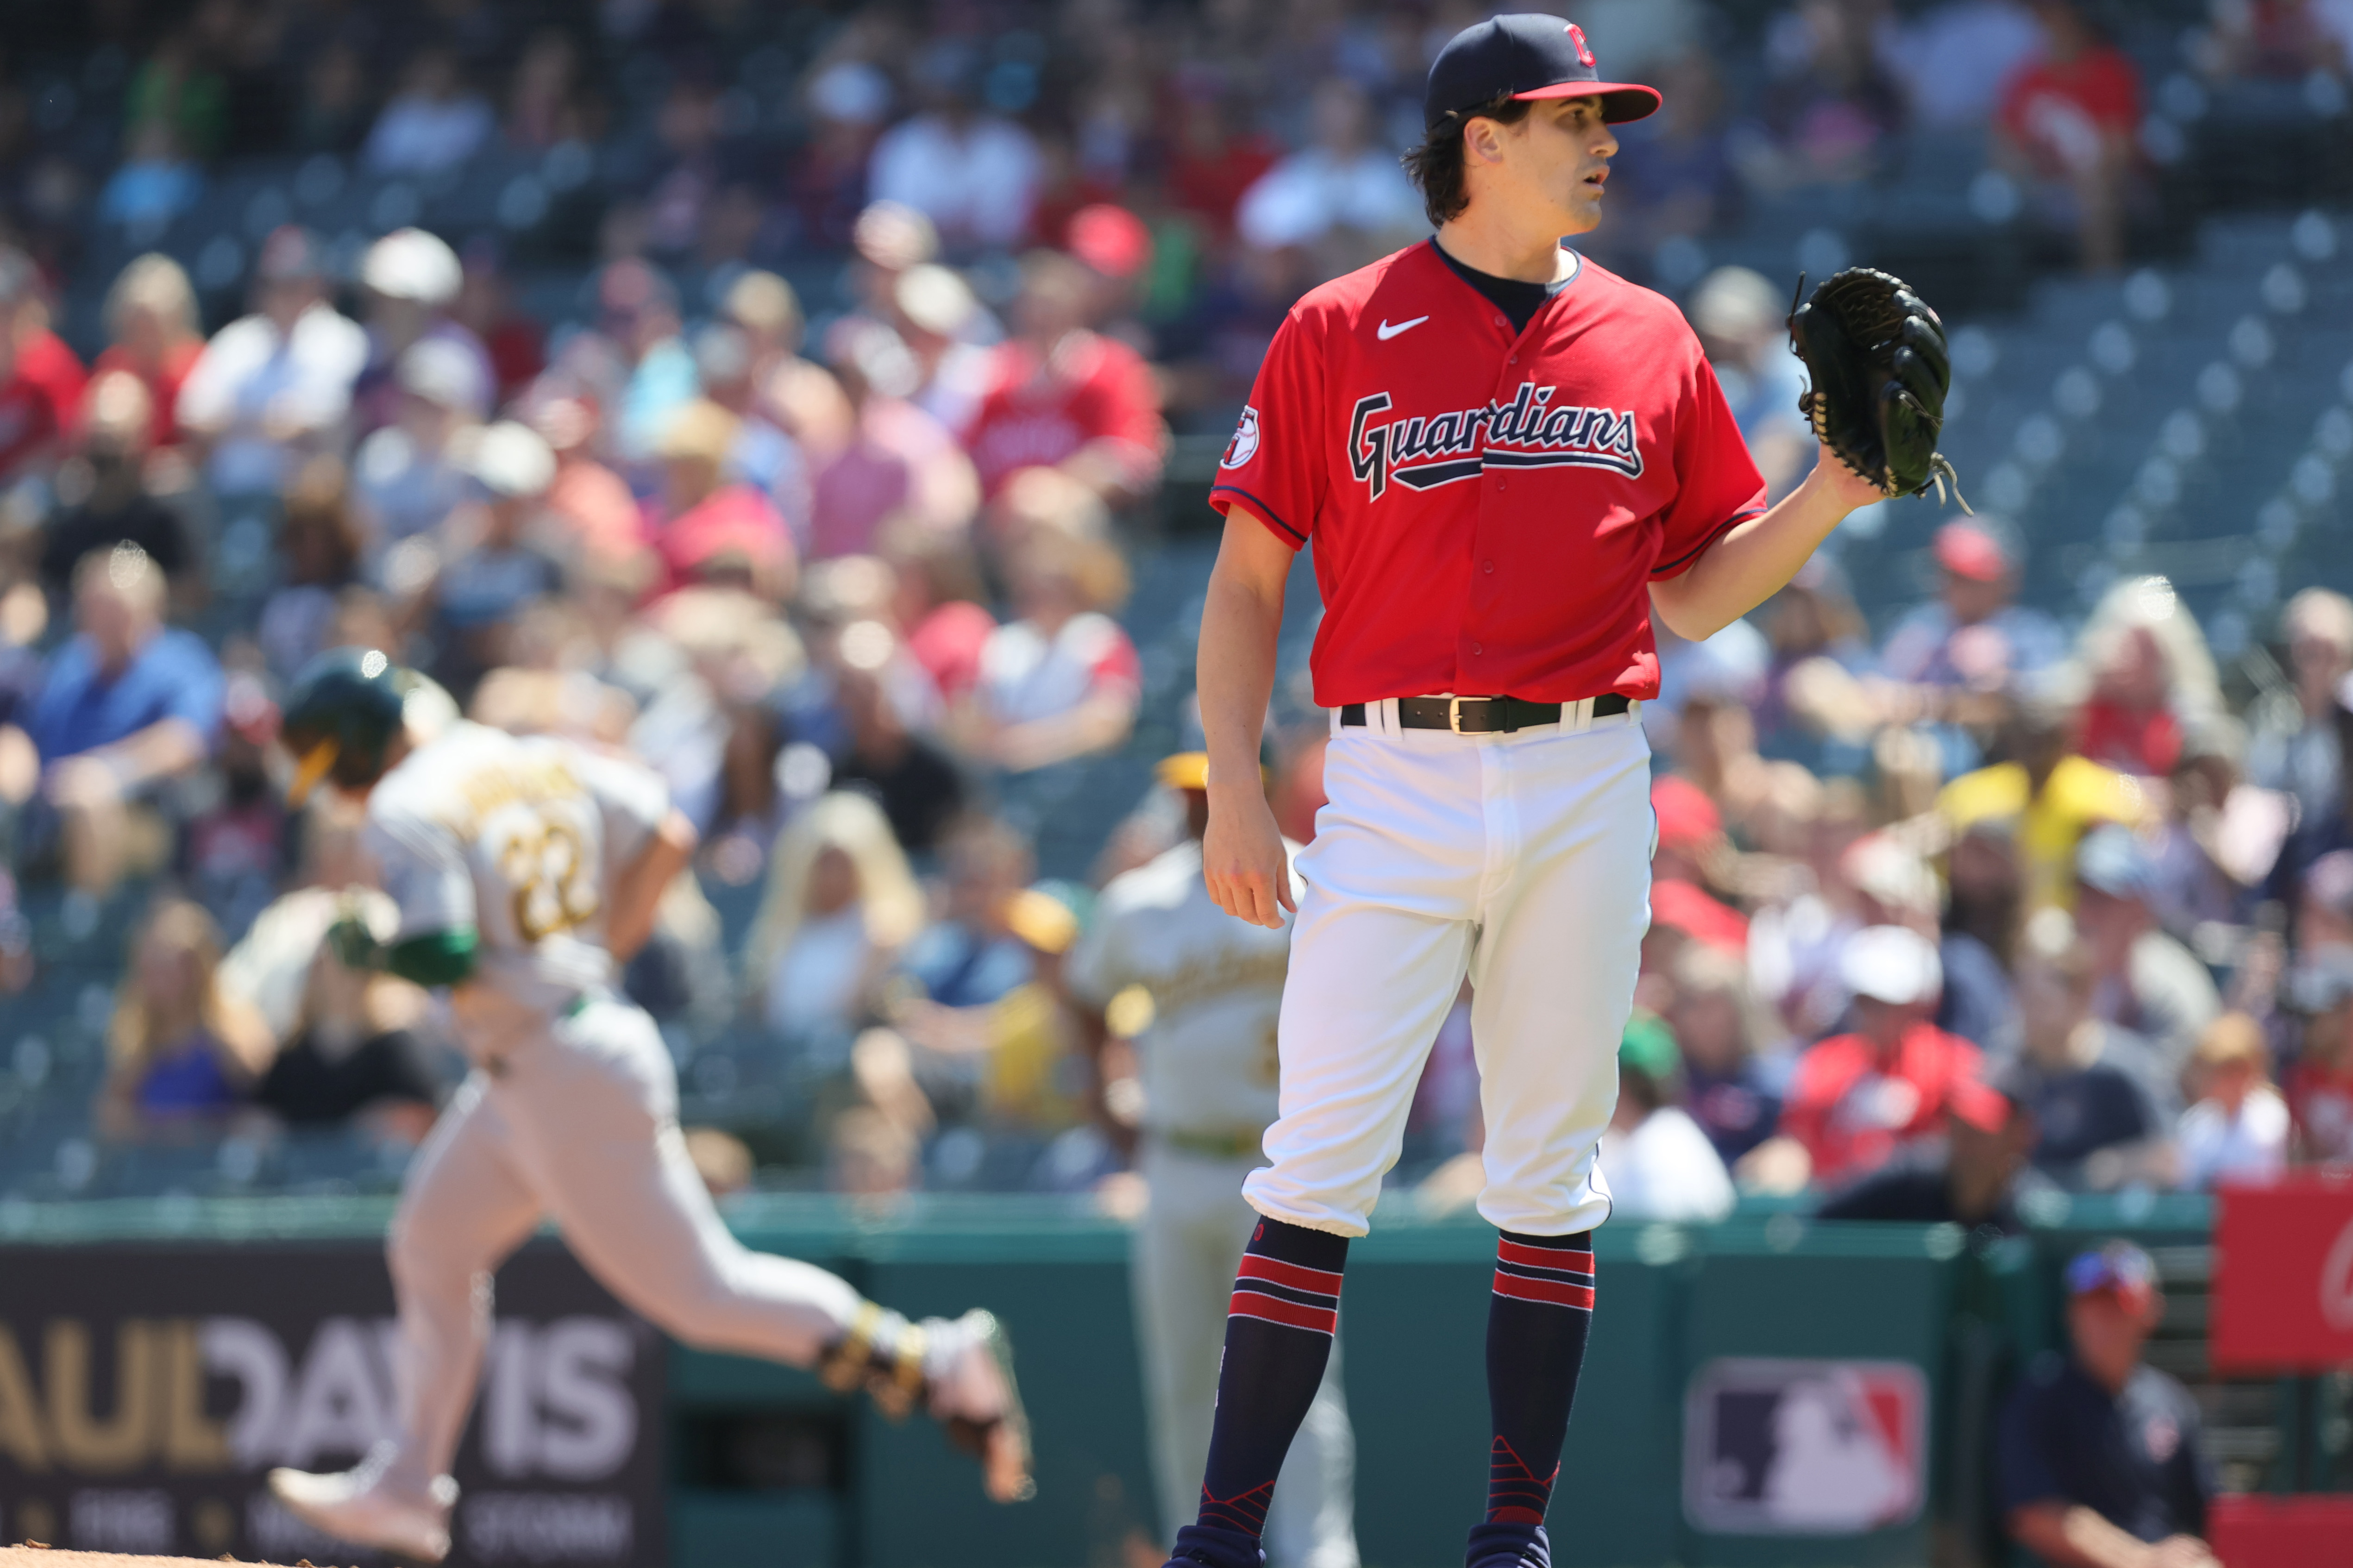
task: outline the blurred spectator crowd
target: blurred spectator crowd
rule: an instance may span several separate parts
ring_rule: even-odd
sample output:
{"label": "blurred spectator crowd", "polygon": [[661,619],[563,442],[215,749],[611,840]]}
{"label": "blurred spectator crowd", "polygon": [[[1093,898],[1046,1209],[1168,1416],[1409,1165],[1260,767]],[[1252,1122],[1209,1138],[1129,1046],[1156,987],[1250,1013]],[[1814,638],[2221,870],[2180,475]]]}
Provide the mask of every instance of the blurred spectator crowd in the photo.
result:
{"label": "blurred spectator crowd", "polygon": [[[1101,886],[1187,833],[1181,787],[1113,800],[1103,840],[1041,882],[1036,845],[1131,745],[1148,681],[1123,610],[1141,572],[1179,569],[1156,530],[1176,437],[1223,433],[1282,315],[1306,288],[1427,232],[1400,167],[1430,52],[1480,13],[1464,4],[805,7],[618,0],[598,6],[120,2],[43,21],[0,64],[0,987],[25,995],[97,951],[118,974],[95,1135],[165,1142],[240,1128],[354,1124],[395,1148],[415,1140],[458,1067],[422,994],[343,970],[318,941],[363,866],[348,806],[281,807],[275,698],[311,654],[346,643],[390,649],[481,721],[625,749],[659,770],[704,838],[628,983],[673,1039],[714,1185],[776,1172],[866,1194],[921,1186],[1094,1187],[1133,1148],[1148,997],[1082,1004],[1061,975]],[[1667,700],[1654,705],[1660,877],[1607,1166],[1626,1213],[1702,1218],[1748,1192],[1824,1194],[1834,1211],[2010,1225],[2037,1186],[2200,1185],[2353,1156],[2353,843],[2346,795],[2353,604],[2308,590],[2278,628],[2292,689],[2249,707],[2163,579],[2130,578],[2073,631],[2015,603],[2026,555],[1998,519],[1939,532],[1933,598],[1865,616],[1827,561],[1709,644],[1665,647]],[[1612,71],[1662,84],[1667,112],[1628,131],[1596,257],[1681,292],[1777,489],[1811,460],[1781,339],[1782,283],[1677,262],[1762,203],[1875,178],[1909,134],[1960,129],[2095,269],[2117,264],[2147,172],[2140,68],[2067,0],[1810,0],[1782,6],[1591,0],[1577,15]],[[165,244],[246,162],[280,158],[431,185],[501,157],[595,172],[575,288],[525,289],[547,259],[506,248],[525,225],[326,232],[254,197],[250,257],[192,269]],[[2342,79],[2353,13],[2316,1],[2218,6],[2182,43],[2208,78]],[[1450,1202],[1479,1142],[1465,1012],[1433,1052],[1403,1172]],[[1279,819],[1312,837],[1324,723],[1287,681],[1269,744]]]}
{"label": "blurred spectator crowd", "polygon": [[[2073,634],[2013,601],[2022,555],[1996,519],[1947,521],[1933,541],[1941,591],[1871,643],[1832,567],[1818,561],[1755,616],[1701,647],[1668,651],[1669,718],[1653,710],[1662,747],[1652,923],[1624,1058],[1623,1146],[1605,1142],[1604,1162],[1628,1161],[1638,1193],[1671,1184],[1666,1218],[1727,1211],[1734,1191],[1819,1194],[1825,1216],[1944,1221],[2017,1230],[2040,1194],[2270,1181],[2292,1164],[2353,1162],[2347,1109],[2353,1084],[2353,886],[2340,734],[2353,712],[2353,602],[2329,588],[2303,589],[2284,608],[2284,687],[2233,713],[2197,624],[2162,577],[2125,578]],[[1651,1121],[1677,1117],[1672,1170],[1641,1168]],[[1683,1119],[1704,1133],[1731,1183],[1699,1176]]]}

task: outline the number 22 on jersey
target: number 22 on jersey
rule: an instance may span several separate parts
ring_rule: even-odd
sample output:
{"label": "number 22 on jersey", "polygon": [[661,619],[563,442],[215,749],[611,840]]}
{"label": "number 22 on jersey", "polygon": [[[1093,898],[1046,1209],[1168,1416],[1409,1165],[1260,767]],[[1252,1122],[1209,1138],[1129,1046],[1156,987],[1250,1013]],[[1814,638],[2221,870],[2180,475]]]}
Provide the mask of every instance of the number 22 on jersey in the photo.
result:
{"label": "number 22 on jersey", "polygon": [[511,889],[512,913],[520,938],[530,945],[586,923],[598,912],[600,902],[589,849],[577,827],[549,813],[510,810],[500,815],[507,819],[495,857],[501,877]]}

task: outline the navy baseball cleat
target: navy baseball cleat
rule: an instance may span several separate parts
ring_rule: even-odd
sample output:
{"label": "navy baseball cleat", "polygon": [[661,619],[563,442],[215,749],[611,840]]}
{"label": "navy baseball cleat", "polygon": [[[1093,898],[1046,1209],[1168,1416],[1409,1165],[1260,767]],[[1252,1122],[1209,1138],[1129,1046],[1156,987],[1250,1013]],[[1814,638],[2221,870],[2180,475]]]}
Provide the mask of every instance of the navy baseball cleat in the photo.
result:
{"label": "navy baseball cleat", "polygon": [[1466,1568],[1550,1568],[1548,1538],[1544,1525],[1489,1521],[1471,1529],[1465,1559]]}
{"label": "navy baseball cleat", "polygon": [[1259,1538],[1236,1530],[1209,1525],[1193,1524],[1180,1528],[1167,1568],[1263,1568],[1265,1554]]}

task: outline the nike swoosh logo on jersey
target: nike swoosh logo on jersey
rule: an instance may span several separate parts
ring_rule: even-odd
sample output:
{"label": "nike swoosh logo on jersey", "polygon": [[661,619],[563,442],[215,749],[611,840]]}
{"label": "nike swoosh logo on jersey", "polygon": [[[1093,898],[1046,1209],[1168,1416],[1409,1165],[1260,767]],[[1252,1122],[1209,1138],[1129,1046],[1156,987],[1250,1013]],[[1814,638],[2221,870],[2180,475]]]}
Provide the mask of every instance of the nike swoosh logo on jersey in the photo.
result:
{"label": "nike swoosh logo on jersey", "polygon": [[1379,341],[1386,342],[1428,321],[1430,317],[1427,314],[1392,325],[1384,319],[1377,327],[1377,336]]}

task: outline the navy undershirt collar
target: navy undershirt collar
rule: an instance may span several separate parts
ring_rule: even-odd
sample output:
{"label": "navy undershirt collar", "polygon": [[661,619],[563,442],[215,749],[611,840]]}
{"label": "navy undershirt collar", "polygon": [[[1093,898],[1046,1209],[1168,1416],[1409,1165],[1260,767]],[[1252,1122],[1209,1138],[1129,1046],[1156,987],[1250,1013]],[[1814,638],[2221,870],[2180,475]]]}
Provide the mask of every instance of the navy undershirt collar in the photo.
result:
{"label": "navy undershirt collar", "polygon": [[1499,277],[1470,267],[1447,253],[1433,236],[1429,245],[1449,268],[1477,290],[1509,319],[1515,332],[1524,331],[1546,301],[1577,279],[1582,269],[1582,258],[1567,278],[1543,284]]}

